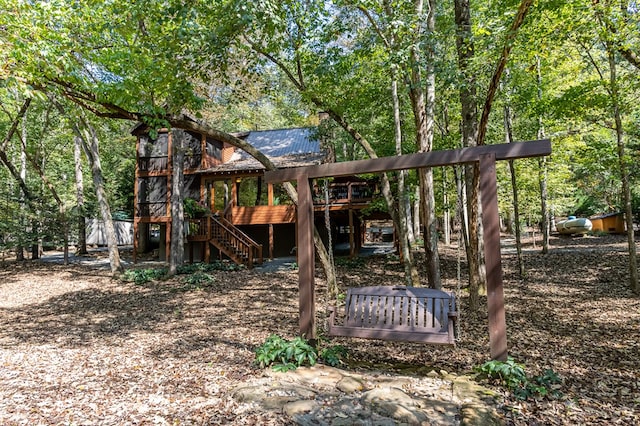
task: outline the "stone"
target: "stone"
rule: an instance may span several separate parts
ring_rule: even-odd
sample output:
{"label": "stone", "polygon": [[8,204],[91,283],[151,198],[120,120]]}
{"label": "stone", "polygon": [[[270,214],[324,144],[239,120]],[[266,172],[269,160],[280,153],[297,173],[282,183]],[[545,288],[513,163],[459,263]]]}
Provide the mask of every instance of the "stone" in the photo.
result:
{"label": "stone", "polygon": [[292,371],[281,373],[271,371],[267,374],[274,378],[279,378],[285,376],[289,379],[303,384],[324,387],[329,387],[333,388],[343,377],[343,374],[338,369],[331,367],[318,364],[311,367],[300,367]]}
{"label": "stone", "polygon": [[344,393],[349,394],[362,391],[365,389],[364,385],[362,381],[354,377],[346,376],[339,381],[336,386],[340,391]]}
{"label": "stone", "polygon": [[292,383],[279,383],[261,383],[245,386],[241,386],[233,390],[231,394],[234,399],[239,402],[254,402],[269,410],[274,410],[281,409],[286,404],[293,401],[307,399],[315,399],[317,393],[313,390],[304,386]]}
{"label": "stone", "polygon": [[391,402],[397,404],[407,406],[413,406],[417,405],[416,401],[409,395],[400,389],[392,387],[379,387],[366,392],[363,396],[363,402],[370,404],[375,404],[381,401]]}
{"label": "stone", "polygon": [[440,374],[434,370],[431,370],[426,376],[430,378],[439,378],[440,376]]}
{"label": "stone", "polygon": [[477,404],[464,404],[461,408],[460,412],[461,414],[461,426],[498,426],[504,424],[495,411],[485,406]]}
{"label": "stone", "polygon": [[365,393],[363,397],[363,402],[368,405],[374,411],[382,415],[393,418],[394,420],[411,425],[419,425],[427,422],[428,418],[419,408],[419,402],[415,400],[409,395],[397,388],[385,387],[387,388],[377,388]]}
{"label": "stone", "polygon": [[316,409],[318,406],[317,402],[313,400],[299,400],[295,401],[286,403],[283,407],[283,412],[287,415],[291,417],[301,414],[310,412]]}

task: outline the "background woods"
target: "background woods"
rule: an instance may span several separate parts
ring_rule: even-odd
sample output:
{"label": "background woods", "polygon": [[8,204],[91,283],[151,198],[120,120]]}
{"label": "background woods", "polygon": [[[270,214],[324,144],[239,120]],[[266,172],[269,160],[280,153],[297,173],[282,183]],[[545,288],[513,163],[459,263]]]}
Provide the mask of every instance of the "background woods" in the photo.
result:
{"label": "background woods", "polygon": [[[269,160],[227,132],[318,124],[317,111],[324,111],[329,119],[319,124],[323,143],[339,161],[498,142],[552,137],[554,154],[544,161],[526,160],[499,167],[501,214],[509,230],[528,225],[546,229],[550,217],[625,212],[630,230],[638,203],[636,174],[638,62],[638,14],[636,2],[528,2],[433,2],[355,1],[263,2],[256,6],[233,1],[185,4],[178,2],[108,4],[49,2],[34,4],[2,0],[6,23],[0,29],[2,129],[2,227],[0,239],[3,249],[21,259],[28,250],[36,258],[40,247],[78,243],[77,217],[133,216],[133,142],[127,131],[136,120],[153,127],[190,127],[185,111],[199,116],[199,129],[230,144],[244,148],[270,169]],[[424,285],[439,287],[438,243],[448,240],[452,222],[464,231],[471,295],[482,293],[483,279],[476,172],[470,167],[454,171],[438,170],[382,175],[383,207],[394,221],[408,282],[419,283],[418,268],[426,270]],[[73,134],[101,144],[90,156],[74,157]],[[629,233],[631,286],[637,289],[633,233]],[[421,241],[428,256],[423,264],[416,264],[412,254]],[[81,170],[92,175],[82,187]],[[517,194],[517,216],[514,209],[512,194]],[[94,166],[100,160],[100,174]]]}

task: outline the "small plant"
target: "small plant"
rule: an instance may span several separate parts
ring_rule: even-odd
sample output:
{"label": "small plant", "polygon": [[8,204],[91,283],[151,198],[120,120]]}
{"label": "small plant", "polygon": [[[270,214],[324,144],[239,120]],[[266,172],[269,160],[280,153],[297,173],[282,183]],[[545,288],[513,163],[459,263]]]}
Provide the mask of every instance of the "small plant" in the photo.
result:
{"label": "small plant", "polygon": [[231,271],[243,269],[245,265],[237,265],[233,263],[229,262],[219,261],[215,261],[210,263],[200,263],[186,264],[182,265],[177,268],[177,274],[182,275],[191,274],[199,272],[207,273],[217,271]]}
{"label": "small plant", "polygon": [[152,281],[160,279],[165,276],[167,271],[164,268],[158,269],[149,268],[151,269],[133,269],[127,270],[122,274],[120,278],[122,281],[135,283],[137,285],[142,285]]}
{"label": "small plant", "polygon": [[180,280],[182,284],[184,284],[185,288],[200,289],[209,286],[216,282],[213,276],[201,271],[197,271],[186,276]]}
{"label": "small plant", "polygon": [[505,361],[492,360],[485,363],[476,370],[480,373],[480,377],[486,379],[495,384],[505,387],[518,399],[525,400],[529,398],[538,396],[543,397],[556,397],[560,396],[560,392],[554,387],[562,382],[560,378],[552,369],[547,369],[542,376],[537,376],[530,379],[526,374],[524,365],[516,362],[511,356]]}
{"label": "small plant", "polygon": [[347,349],[343,346],[339,345],[334,345],[322,349],[319,356],[322,361],[326,364],[333,367],[337,367],[341,364],[348,353]]}
{"label": "small plant", "polygon": [[277,335],[271,335],[266,340],[264,344],[256,349],[255,363],[262,368],[270,366],[276,371],[285,372],[304,365],[315,365],[317,358],[317,352],[306,340],[301,337],[297,337],[292,340],[287,340]]}
{"label": "small plant", "polygon": [[192,198],[185,198],[183,202],[185,216],[189,218],[195,218],[204,216],[210,212],[209,208],[201,201],[196,200]]}

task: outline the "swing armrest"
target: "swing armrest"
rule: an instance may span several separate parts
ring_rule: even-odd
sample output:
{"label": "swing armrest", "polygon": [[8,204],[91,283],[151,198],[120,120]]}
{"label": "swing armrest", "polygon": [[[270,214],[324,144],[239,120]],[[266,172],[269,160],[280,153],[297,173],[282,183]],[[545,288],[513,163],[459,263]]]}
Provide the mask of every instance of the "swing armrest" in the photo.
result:
{"label": "swing armrest", "polygon": [[452,319],[457,319],[458,317],[458,312],[456,311],[449,311],[448,313],[448,317]]}

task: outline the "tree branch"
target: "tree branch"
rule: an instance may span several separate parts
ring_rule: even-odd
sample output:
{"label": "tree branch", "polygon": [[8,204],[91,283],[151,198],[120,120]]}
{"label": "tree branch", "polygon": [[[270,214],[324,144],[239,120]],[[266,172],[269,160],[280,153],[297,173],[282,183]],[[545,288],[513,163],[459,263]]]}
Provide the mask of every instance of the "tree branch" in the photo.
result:
{"label": "tree branch", "polygon": [[481,118],[479,124],[477,142],[478,146],[483,145],[487,130],[489,117],[493,101],[499,85],[499,82],[506,66],[507,61],[519,29],[523,23],[534,0],[522,0],[510,29],[506,37],[504,46],[493,76],[489,86]]}

